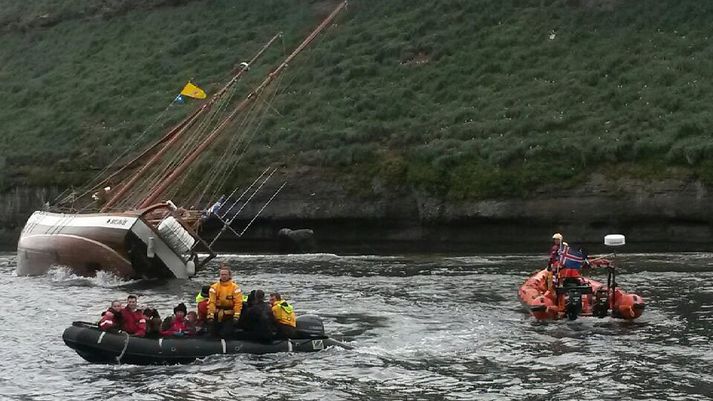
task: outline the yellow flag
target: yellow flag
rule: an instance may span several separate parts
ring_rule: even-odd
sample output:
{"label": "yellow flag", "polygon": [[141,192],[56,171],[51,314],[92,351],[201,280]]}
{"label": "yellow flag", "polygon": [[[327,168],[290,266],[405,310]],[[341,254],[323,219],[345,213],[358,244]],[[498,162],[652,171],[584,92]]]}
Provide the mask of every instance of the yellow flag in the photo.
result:
{"label": "yellow flag", "polygon": [[205,91],[193,84],[189,81],[181,91],[181,95],[184,95],[192,98],[201,99],[205,99],[206,95]]}

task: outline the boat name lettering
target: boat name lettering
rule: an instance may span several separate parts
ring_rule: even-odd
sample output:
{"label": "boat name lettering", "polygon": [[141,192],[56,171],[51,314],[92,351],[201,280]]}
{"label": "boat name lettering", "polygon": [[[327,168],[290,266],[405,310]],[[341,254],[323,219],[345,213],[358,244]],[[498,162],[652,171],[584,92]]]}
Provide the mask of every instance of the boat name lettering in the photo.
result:
{"label": "boat name lettering", "polygon": [[125,225],[129,220],[125,218],[110,218],[107,220],[107,224],[118,225]]}

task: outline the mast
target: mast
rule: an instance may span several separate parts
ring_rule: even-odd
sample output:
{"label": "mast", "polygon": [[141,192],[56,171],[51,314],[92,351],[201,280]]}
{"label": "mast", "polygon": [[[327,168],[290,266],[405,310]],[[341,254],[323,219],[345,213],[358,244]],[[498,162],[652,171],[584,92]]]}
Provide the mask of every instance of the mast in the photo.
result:
{"label": "mast", "polygon": [[164,179],[159,187],[158,187],[140,203],[139,208],[147,207],[156,201],[175,181],[201,154],[205,149],[213,143],[236,115],[243,110],[277,77],[298,54],[313,41],[324,28],[329,25],[332,21],[347,5],[347,1],[344,1],[332,11],[328,17],[280,64],[276,69],[267,76],[265,80],[242,100],[231,114],[223,120],[221,124],[213,130],[209,136],[200,144],[196,148],[173,172]]}
{"label": "mast", "polygon": [[[170,140],[126,183],[122,187],[101,209],[100,212],[106,212],[112,206],[122,199],[125,194],[134,186],[141,176],[155,164],[170,148],[181,136],[205,111],[210,109],[215,102],[227,91],[229,87],[235,84],[248,69],[250,65],[256,61],[282,34],[278,33],[269,40],[253,57],[247,64],[243,64],[242,68],[236,73],[234,77],[205,104],[185,119],[180,125],[175,128],[150,149],[152,149],[170,137]],[[147,154],[148,150],[141,154],[143,155]],[[110,176],[114,177],[118,172]]]}

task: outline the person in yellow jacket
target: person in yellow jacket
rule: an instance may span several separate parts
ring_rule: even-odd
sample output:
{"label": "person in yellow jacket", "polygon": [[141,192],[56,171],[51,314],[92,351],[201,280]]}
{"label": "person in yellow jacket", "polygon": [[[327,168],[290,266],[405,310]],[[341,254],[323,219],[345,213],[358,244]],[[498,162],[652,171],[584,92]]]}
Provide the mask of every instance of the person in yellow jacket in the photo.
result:
{"label": "person in yellow jacket", "polygon": [[293,306],[283,299],[279,293],[275,292],[270,294],[270,303],[274,320],[276,324],[278,338],[293,338],[296,330],[296,319]]}
{"label": "person in yellow jacket", "polygon": [[210,286],[207,316],[209,326],[213,326],[214,333],[219,336],[224,338],[229,337],[233,333],[234,325],[240,316],[243,304],[243,297],[241,289],[239,285],[232,281],[230,268],[225,264],[221,264],[219,272],[219,281]]}

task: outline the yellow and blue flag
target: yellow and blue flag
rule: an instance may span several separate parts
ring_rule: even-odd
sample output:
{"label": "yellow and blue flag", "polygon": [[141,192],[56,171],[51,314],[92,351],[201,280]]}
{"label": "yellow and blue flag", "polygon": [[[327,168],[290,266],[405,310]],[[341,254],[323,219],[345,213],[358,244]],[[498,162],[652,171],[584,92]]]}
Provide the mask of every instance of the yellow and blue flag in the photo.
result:
{"label": "yellow and blue flag", "polygon": [[192,98],[201,99],[205,99],[207,95],[205,91],[189,81],[184,87],[179,95],[187,96]]}

